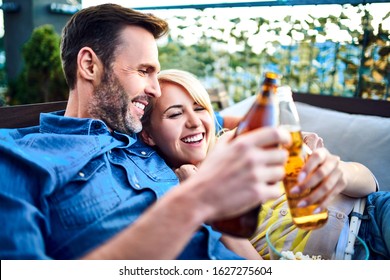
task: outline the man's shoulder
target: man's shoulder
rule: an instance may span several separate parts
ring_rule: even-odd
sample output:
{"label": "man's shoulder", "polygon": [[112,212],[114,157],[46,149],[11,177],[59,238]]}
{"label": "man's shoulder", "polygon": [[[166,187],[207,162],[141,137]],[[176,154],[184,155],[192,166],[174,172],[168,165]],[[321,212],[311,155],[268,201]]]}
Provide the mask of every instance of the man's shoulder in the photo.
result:
{"label": "man's shoulder", "polygon": [[30,134],[39,133],[39,126],[31,126],[33,127],[17,128],[6,128],[0,129],[0,141],[15,141],[21,139],[25,136]]}
{"label": "man's shoulder", "polygon": [[64,134],[40,133],[39,127],[32,127],[27,129],[8,129],[0,130],[0,152],[3,155],[1,159],[4,165],[8,162],[18,162],[24,166],[28,166],[54,174],[59,176],[63,173],[70,174],[70,170],[84,165],[95,156],[103,152],[112,143],[111,139],[101,139],[97,136],[68,135]]}

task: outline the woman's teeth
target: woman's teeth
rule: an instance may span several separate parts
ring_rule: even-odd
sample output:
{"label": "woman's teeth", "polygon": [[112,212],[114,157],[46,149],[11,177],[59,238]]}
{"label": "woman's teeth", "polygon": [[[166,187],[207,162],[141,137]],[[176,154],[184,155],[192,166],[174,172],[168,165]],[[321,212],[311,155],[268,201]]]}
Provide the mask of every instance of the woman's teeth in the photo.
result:
{"label": "woman's teeth", "polygon": [[183,138],[182,141],[186,143],[198,142],[202,140],[203,138],[203,134],[201,133],[193,136]]}

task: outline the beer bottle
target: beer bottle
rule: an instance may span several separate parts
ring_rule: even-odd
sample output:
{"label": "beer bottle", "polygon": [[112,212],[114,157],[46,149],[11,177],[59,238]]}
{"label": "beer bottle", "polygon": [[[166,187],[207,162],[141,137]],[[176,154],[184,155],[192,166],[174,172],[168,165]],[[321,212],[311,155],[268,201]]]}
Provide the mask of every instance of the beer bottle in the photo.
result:
{"label": "beer bottle", "polygon": [[[271,72],[267,72],[258,92],[255,100],[251,107],[238,125],[234,137],[254,129],[266,126],[272,126],[277,127],[279,118],[278,115],[278,106],[275,97],[279,78],[277,74]],[[245,213],[235,217],[224,220],[215,221],[211,223],[212,227],[219,231],[236,237],[249,238],[254,234],[258,224],[258,216],[261,209],[261,203],[259,205]]]}
{"label": "beer bottle", "polygon": [[291,133],[292,141],[292,145],[288,147],[289,157],[285,167],[286,174],[283,181],[287,199],[293,221],[296,226],[303,229],[316,229],[322,226],[327,222],[328,216],[328,210],[326,209],[318,213],[313,212],[318,208],[318,204],[314,204],[303,207],[296,207],[300,200],[311,193],[315,189],[309,189],[302,193],[296,194],[291,194],[290,189],[297,185],[299,172],[301,171],[307,157],[311,154],[311,150],[303,142],[299,117],[294,101],[293,101],[291,88],[287,86],[280,86],[277,91],[277,97],[279,105],[280,117],[280,126],[284,127]]}

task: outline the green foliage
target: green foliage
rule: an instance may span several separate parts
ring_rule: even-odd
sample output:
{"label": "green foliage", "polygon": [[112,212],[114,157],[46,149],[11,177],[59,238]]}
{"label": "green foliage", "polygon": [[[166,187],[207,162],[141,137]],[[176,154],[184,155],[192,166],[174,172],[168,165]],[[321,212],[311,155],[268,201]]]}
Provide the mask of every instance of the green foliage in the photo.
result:
{"label": "green foliage", "polygon": [[5,95],[3,91],[0,91],[0,107],[4,106],[6,104]]}
{"label": "green foliage", "polygon": [[[390,35],[388,30],[384,30],[381,23],[377,28],[373,25],[373,17],[368,13],[369,7],[361,6],[354,7],[346,5],[342,6],[338,14],[321,17],[312,15],[310,10],[305,14],[291,12],[290,14],[281,18],[270,16],[246,16],[244,11],[239,17],[233,13],[226,18],[217,8],[214,14],[199,11],[194,17],[175,16],[173,22],[177,28],[176,34],[172,33],[167,45],[161,46],[160,53],[162,68],[180,68],[191,72],[208,82],[212,79],[226,88],[230,99],[236,102],[256,92],[261,77],[265,71],[274,71],[283,75],[282,84],[288,84],[296,91],[308,93],[382,99],[390,99]],[[357,14],[361,19],[360,25],[352,24]],[[199,40],[194,43],[189,43],[190,34]],[[384,23],[390,16],[390,12],[381,18]],[[218,21],[224,20],[224,26]],[[340,36],[332,36],[336,32]],[[176,28],[171,25],[171,30]]]}
{"label": "green foliage", "polygon": [[43,25],[34,29],[30,39],[24,44],[22,52],[24,62],[24,66],[21,73],[16,80],[9,83],[9,87],[7,95],[10,97],[12,104],[39,103],[43,102],[65,100],[68,94],[68,90],[61,66],[60,53],[59,44],[60,46],[60,37],[55,31],[53,25]]}
{"label": "green foliage", "polygon": [[159,48],[159,58],[162,69],[176,68],[188,71],[199,77],[205,77],[210,74],[214,72],[214,64],[216,60],[216,53],[214,53],[207,42],[199,42],[199,44],[187,46],[180,42],[172,42],[172,41]]}

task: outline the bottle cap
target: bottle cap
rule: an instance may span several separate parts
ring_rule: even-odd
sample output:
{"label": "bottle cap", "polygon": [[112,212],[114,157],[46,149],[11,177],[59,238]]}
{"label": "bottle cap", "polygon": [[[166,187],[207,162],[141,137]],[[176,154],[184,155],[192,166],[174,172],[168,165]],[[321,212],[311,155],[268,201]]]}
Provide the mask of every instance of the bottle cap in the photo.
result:
{"label": "bottle cap", "polygon": [[266,72],[264,76],[264,82],[262,83],[268,83],[278,86],[279,81],[280,79],[280,75],[276,74],[278,73],[270,72]]}

